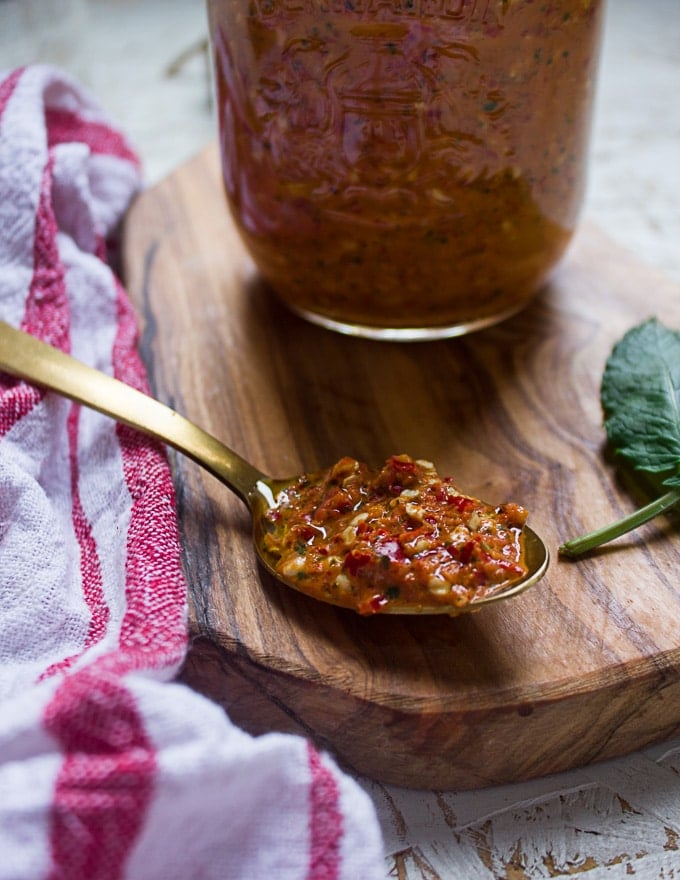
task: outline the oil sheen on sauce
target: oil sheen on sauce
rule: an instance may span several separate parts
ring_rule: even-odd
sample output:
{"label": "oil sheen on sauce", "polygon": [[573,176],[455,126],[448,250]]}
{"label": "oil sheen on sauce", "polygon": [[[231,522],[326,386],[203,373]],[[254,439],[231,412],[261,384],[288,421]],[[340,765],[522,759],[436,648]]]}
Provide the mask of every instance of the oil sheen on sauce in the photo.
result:
{"label": "oil sheen on sauce", "polygon": [[228,200],[240,231],[263,277],[293,309],[345,323],[378,327],[471,326],[500,318],[525,306],[564,251],[574,229],[584,187],[584,169],[603,3],[599,0],[208,0],[214,49],[223,173]]}
{"label": "oil sheen on sauce", "polygon": [[347,456],[323,473],[301,477],[281,491],[267,514],[262,548],[278,575],[310,596],[369,615],[403,609],[446,607],[453,614],[462,612],[474,599],[491,594],[526,575],[522,544],[522,531],[528,512],[514,502],[495,507],[461,493],[450,478],[441,479],[430,462],[413,459],[407,455],[394,455],[378,470]]}

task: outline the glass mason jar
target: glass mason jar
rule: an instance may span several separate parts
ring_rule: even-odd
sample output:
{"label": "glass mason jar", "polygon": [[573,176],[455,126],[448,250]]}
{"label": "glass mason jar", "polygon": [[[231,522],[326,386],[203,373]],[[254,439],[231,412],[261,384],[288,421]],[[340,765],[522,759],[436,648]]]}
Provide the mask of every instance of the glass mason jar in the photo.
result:
{"label": "glass mason jar", "polygon": [[562,255],[572,235],[582,200],[593,94],[605,0],[208,0],[216,79],[222,168],[228,202],[241,234],[263,278],[286,304],[303,316],[334,329],[374,337],[413,339],[453,336],[500,321],[527,305]]}

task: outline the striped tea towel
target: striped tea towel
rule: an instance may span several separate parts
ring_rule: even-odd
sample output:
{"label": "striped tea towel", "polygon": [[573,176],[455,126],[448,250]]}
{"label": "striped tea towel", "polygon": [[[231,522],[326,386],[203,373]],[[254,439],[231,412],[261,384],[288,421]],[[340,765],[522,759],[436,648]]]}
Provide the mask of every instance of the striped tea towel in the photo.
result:
{"label": "striped tea towel", "polygon": [[[0,375],[0,877],[4,880],[109,880],[120,878],[200,880],[368,880],[384,876],[380,836],[373,807],[363,790],[302,738],[277,734],[253,738],[233,726],[220,708],[172,680],[185,656],[187,611],[171,479],[163,448],[129,429],[56,396]],[[136,321],[125,291],[106,261],[120,218],[140,185],[140,166],[132,149],[88,93],[58,70],[39,65],[0,74],[0,318],[139,388],[146,389],[145,372],[135,350]]]}

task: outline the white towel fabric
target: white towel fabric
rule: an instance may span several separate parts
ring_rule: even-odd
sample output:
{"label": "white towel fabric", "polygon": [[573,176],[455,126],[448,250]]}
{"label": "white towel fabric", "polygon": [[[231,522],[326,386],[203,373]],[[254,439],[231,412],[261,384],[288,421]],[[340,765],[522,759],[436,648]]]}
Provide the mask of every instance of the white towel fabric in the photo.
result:
{"label": "white towel fabric", "polygon": [[[302,738],[277,734],[253,738],[233,726],[220,708],[172,680],[185,655],[187,614],[172,483],[163,448],[106,418],[0,374],[0,879],[107,880],[118,878],[289,880],[370,880],[385,877],[380,834],[372,803],[362,789]],[[126,293],[106,260],[121,217],[140,184],[140,167],[134,152],[91,96],[59,70],[38,65],[0,74],[0,318],[143,390],[146,374],[135,350],[136,320]]]}

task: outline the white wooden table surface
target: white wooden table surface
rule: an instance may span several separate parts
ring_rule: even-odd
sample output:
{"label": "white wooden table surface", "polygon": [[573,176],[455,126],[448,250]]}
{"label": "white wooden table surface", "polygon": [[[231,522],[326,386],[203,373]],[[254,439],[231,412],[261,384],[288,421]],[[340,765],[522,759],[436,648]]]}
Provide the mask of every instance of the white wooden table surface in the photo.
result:
{"label": "white wooden table surface", "polygon": [[[406,791],[362,780],[374,801],[384,830],[386,858],[385,876],[407,880],[518,880],[582,876],[588,880],[615,880],[634,877],[638,880],[680,880],[680,740],[655,746],[618,760],[527,783],[466,793]],[[215,132],[208,66],[199,48],[207,33],[203,0],[0,0],[0,67],[5,68],[37,60],[53,62],[70,71],[92,90],[125,130],[142,155],[148,183],[155,183],[214,138]],[[590,183],[584,215],[643,260],[680,282],[680,0],[609,0],[594,129]]]}

